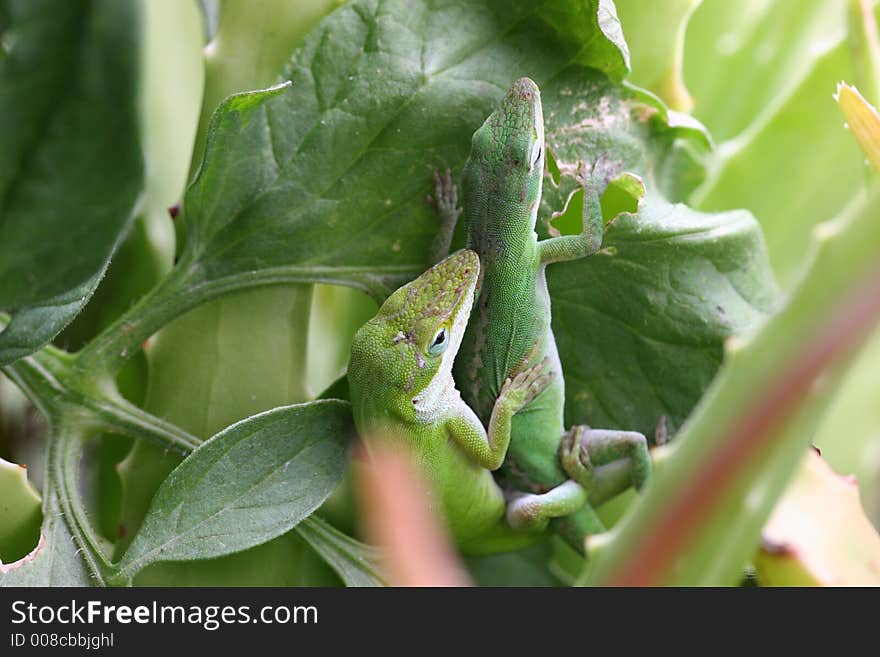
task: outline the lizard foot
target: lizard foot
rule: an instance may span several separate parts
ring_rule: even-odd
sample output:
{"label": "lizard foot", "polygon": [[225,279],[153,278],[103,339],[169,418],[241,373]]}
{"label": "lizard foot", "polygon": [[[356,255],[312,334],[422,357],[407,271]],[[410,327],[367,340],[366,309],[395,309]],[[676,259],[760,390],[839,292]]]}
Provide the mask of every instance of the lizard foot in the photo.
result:
{"label": "lizard foot", "polygon": [[568,476],[589,491],[591,504],[600,504],[631,486],[640,491],[650,479],[652,466],[645,436],[639,432],[614,430],[594,429],[584,425],[573,427],[561,437],[559,451],[560,463]]}
{"label": "lizard foot", "polygon": [[589,180],[590,178],[603,189],[614,178],[620,173],[621,166],[619,162],[615,162],[609,158],[610,153],[606,151],[597,157],[590,168]]}
{"label": "lizard foot", "polygon": [[555,375],[548,367],[550,362],[547,356],[540,363],[525,369],[509,377],[505,381],[499,394],[499,398],[503,397],[508,400],[518,409],[525,407],[541,393],[550,383]]}
{"label": "lizard foot", "polygon": [[453,229],[462,210],[458,208],[457,191],[457,186],[452,182],[450,169],[448,167],[442,176],[437,170],[434,174],[434,194],[428,196],[428,202],[437,215],[441,226],[441,230]]}
{"label": "lizard foot", "polygon": [[434,194],[427,197],[428,202],[437,216],[440,229],[432,245],[430,256],[432,262],[437,262],[445,257],[449,252],[455,227],[462,210],[458,208],[457,187],[452,181],[450,169],[448,167],[442,177],[438,171],[434,171]]}
{"label": "lizard foot", "polygon": [[583,440],[584,433],[590,429],[585,425],[576,425],[564,434],[559,444],[559,456],[563,469],[570,478],[579,483],[588,490],[592,488],[594,472],[588,449],[586,447]]}

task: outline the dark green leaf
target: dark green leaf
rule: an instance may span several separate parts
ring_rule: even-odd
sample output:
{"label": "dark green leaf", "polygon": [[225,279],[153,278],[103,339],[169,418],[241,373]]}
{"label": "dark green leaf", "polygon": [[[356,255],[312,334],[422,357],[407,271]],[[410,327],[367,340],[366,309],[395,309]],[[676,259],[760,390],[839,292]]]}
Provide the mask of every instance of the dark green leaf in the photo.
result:
{"label": "dark green leaf", "polygon": [[66,291],[51,299],[20,308],[14,313],[5,329],[0,332],[0,364],[7,364],[27,355],[48,342],[79,313],[94,292],[106,269],[102,268],[96,275],[75,288]]}
{"label": "dark green leaf", "polygon": [[[648,189],[637,214],[624,213],[607,225],[602,252],[590,258],[548,267],[548,283],[553,301],[553,326],[565,372],[567,389],[566,424],[587,423],[596,426],[636,429],[651,437],[661,416],[666,416],[668,429],[673,432],[693,408],[721,364],[723,340],[761,318],[772,309],[778,295],[759,226],[747,211],[705,215],[666,201],[656,192],[668,175],[670,146],[686,143],[699,150],[709,144],[699,124],[662,119],[667,110],[657,100],[639,90],[617,86],[596,73],[591,77],[570,68],[543,88],[547,142],[552,164],[546,176],[542,210],[545,221],[569,205],[567,210],[552,226],[566,233],[581,231],[582,182],[587,174],[618,180],[610,189],[620,197],[622,172],[633,172],[641,176]],[[629,191],[624,199],[602,198],[608,205],[627,205],[635,191]],[[625,187],[637,190],[638,181],[630,177]],[[537,226],[543,237],[549,231],[544,220]]]}
{"label": "dark green leaf", "polygon": [[141,528],[119,565],[119,570],[128,578],[152,562],[203,559],[237,552],[265,542],[286,532],[313,512],[334,489],[341,479],[345,468],[347,444],[353,430],[349,404],[337,401],[322,401],[280,408],[249,418],[226,429],[204,443],[173,471],[157,491]]}
{"label": "dark green leaf", "polygon": [[648,194],[638,214],[623,214],[607,226],[603,251],[591,258],[549,266],[548,282],[553,300],[553,326],[566,376],[566,425],[585,423],[595,426],[636,429],[652,437],[661,416],[665,416],[670,433],[680,426],[714,376],[722,360],[723,340],[765,317],[776,302],[776,292],[759,226],[751,215],[743,211],[715,215],[703,214]]}
{"label": "dark green leaf", "polygon": [[440,8],[426,2],[386,2],[356,1],[331,15],[313,32],[289,73],[291,88],[239,95],[224,101],[213,118],[205,161],[185,200],[185,216],[191,231],[182,263],[190,269],[185,281],[190,289],[206,284],[224,287],[243,281],[321,281],[355,285],[379,297],[423,269],[437,225],[425,200],[434,168],[462,165],[472,134],[513,79],[527,74],[544,83],[572,63],[591,65],[619,78],[627,70],[621,43],[599,32],[599,19],[610,34],[615,21],[608,3],[565,3],[489,2],[483,5],[459,2]]}
{"label": "dark green leaf", "polygon": [[139,29],[136,2],[115,0],[73,0],[61,3],[44,0],[9,1],[9,24],[2,37],[8,52],[0,60],[0,308],[13,313],[12,330],[0,334],[0,364],[35,350],[60,331],[83,306],[93,292],[131,216],[142,185],[142,160],[139,146],[136,104]]}

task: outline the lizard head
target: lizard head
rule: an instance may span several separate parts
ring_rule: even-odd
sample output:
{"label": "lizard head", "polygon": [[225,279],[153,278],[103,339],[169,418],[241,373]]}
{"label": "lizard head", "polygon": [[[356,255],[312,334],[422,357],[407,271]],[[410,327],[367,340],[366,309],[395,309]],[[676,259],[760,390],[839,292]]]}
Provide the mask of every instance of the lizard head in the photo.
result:
{"label": "lizard head", "polygon": [[545,154],[543,114],[540,92],[536,84],[529,78],[520,78],[514,82],[496,109],[473,135],[470,156],[463,172],[463,186],[465,190],[473,189],[481,191],[478,198],[464,197],[465,208],[474,203],[491,203],[497,206],[509,204],[513,207],[520,207],[525,204],[534,212],[540,202]]}
{"label": "lizard head", "polygon": [[462,340],[473,302],[480,266],[477,254],[470,250],[461,250],[448,257],[390,295],[380,308],[376,316],[359,329],[353,340],[348,372],[352,401],[356,409],[371,407],[392,410],[405,419],[413,420],[431,411],[432,406],[454,387],[451,375],[452,364]]}

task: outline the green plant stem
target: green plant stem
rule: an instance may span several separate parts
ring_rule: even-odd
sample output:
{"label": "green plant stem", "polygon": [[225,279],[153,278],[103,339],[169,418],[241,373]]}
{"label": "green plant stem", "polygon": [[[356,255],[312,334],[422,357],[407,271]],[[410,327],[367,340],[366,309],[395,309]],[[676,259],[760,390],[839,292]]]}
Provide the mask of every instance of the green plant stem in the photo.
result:
{"label": "green plant stem", "polygon": [[157,417],[123,400],[86,399],[85,403],[95,414],[105,430],[121,433],[133,438],[142,438],[158,443],[167,448],[171,448],[185,455],[202,443],[201,439],[185,431],[174,424]]}
{"label": "green plant stem", "polygon": [[[73,357],[78,375],[98,385],[108,385],[127,359],[134,355],[146,340],[164,326],[186,312],[202,304],[233,292],[271,285],[317,283],[352,285],[352,281],[357,281],[356,287],[366,292],[375,299],[383,299],[394,285],[414,276],[418,271],[410,267],[361,268],[357,267],[280,267],[254,271],[206,282],[194,282],[190,268],[181,260],[171,273],[120,318],[108,327]],[[312,287],[300,291],[304,299],[311,299]]]}
{"label": "green plant stem", "polygon": [[112,379],[127,359],[139,350],[144,342],[162,327],[200,302],[186,293],[186,279],[187,269],[181,261],[173,270],[145,295],[126,313],[103,331],[75,355],[75,368],[82,379],[90,384],[104,385],[115,389]]}
{"label": "green plant stem", "polygon": [[87,393],[77,388],[77,379],[70,363],[74,359],[70,354],[54,348],[45,348],[33,356],[23,358],[1,370],[16,383],[50,423],[68,419],[75,408],[77,413],[76,421],[80,426],[89,425],[136,438],[145,438],[186,454],[199,445],[202,441],[173,424],[152,415],[115,395]]}
{"label": "green plant stem", "polygon": [[104,553],[99,540],[92,527],[78,491],[78,481],[79,461],[82,451],[82,437],[69,430],[65,430],[50,440],[48,468],[56,486],[55,493],[58,497],[65,521],[78,545],[90,572],[100,585],[106,585],[106,578],[111,569],[111,565]]}

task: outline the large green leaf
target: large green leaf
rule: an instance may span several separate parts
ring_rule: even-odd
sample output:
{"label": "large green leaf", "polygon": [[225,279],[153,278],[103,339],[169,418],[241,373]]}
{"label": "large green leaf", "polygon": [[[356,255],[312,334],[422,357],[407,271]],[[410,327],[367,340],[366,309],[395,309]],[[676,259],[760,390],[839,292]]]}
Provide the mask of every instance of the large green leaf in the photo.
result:
{"label": "large green leaf", "polygon": [[710,216],[648,194],[637,214],[623,213],[607,227],[603,251],[589,259],[551,266],[548,270],[548,282],[553,300],[553,326],[564,367],[567,394],[566,423],[635,429],[652,437],[662,415],[671,433],[680,426],[712,380],[722,360],[723,340],[763,318],[773,307],[777,296],[758,223],[745,211]]}
{"label": "large green leaf", "polygon": [[[607,224],[602,251],[591,258],[548,266],[547,280],[553,302],[553,326],[565,373],[567,390],[566,422],[635,429],[652,436],[661,415],[667,419],[667,429],[674,432],[695,405],[721,364],[723,340],[766,316],[776,303],[777,291],[758,222],[746,211],[705,214],[665,200],[656,190],[664,190],[668,169],[679,166],[668,158],[675,143],[705,148],[709,142],[698,124],[669,125],[667,111],[659,102],[636,91],[611,84],[606,77],[569,68],[544,87],[547,152],[553,160],[545,179],[542,215],[545,220],[567,207],[563,215],[550,223],[563,233],[581,231],[582,176],[595,166],[595,174],[613,178],[624,171],[640,175],[650,191],[641,199],[639,190],[628,192],[632,212],[625,212]],[[607,218],[628,207],[624,193],[612,202],[610,189],[602,203],[616,206]],[[543,237],[550,230],[544,220],[537,226]],[[638,186],[636,179],[620,184]]]}
{"label": "large green leaf", "polygon": [[78,0],[60,3],[43,0],[12,0],[4,6],[10,20],[4,33],[5,54],[0,60],[0,307],[13,313],[12,327],[0,335],[0,363],[9,362],[40,347],[61,330],[83,307],[98,283],[118,241],[127,226],[142,185],[142,160],[139,146],[136,104],[139,38],[137,2],[108,0]]}
{"label": "large green leaf", "polygon": [[877,193],[816,232],[810,266],[784,306],[757,330],[728,342],[724,367],[663,458],[661,467],[643,495],[593,561],[586,581],[594,583],[717,585],[736,583],[758,544],[761,529],[811,441],[817,422],[856,351],[880,316],[876,290],[880,281],[875,258],[880,248],[880,227],[874,211]]}
{"label": "large green leaf", "polygon": [[[240,280],[336,282],[359,286],[378,296],[423,268],[437,224],[424,200],[434,168],[463,163],[471,134],[512,79],[527,73],[542,83],[573,62],[592,65],[620,78],[626,67],[618,46],[597,34],[597,4],[459,3],[436,8],[430,3],[377,3],[362,0],[338,10],[316,28],[290,70],[291,88],[233,96],[220,106],[209,129],[207,153],[199,176],[186,195],[185,214],[191,232],[182,262],[187,287],[236,285]],[[591,34],[588,47],[581,41]]]}
{"label": "large green leaf", "polygon": [[345,465],[347,444],[353,430],[348,404],[336,401],[323,401],[280,408],[247,419],[224,430],[195,450],[160,486],[140,530],[119,564],[119,571],[126,580],[152,562],[204,559],[241,551],[281,535],[312,513],[334,489],[341,479]]}
{"label": "large green leaf", "polygon": [[717,141],[726,141],[744,133],[756,122],[777,111],[779,102],[789,96],[812,72],[818,58],[828,47],[840,42],[844,36],[847,0],[745,0],[735,3],[724,0],[703,0],[693,13],[687,27],[683,64],[686,83],[695,100],[694,114],[709,127]]}

